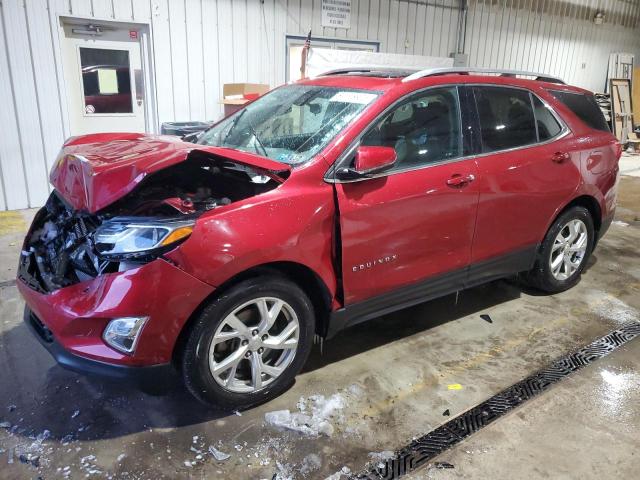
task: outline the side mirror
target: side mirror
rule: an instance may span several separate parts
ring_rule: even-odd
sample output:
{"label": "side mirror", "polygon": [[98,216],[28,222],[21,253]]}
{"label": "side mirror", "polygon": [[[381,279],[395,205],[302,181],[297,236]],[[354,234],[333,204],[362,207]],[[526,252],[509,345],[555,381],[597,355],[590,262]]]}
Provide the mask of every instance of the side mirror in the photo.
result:
{"label": "side mirror", "polygon": [[393,167],[397,159],[396,151],[393,147],[375,146],[359,146],[356,152],[355,159],[353,167],[343,168],[336,172],[338,179],[345,181],[354,181],[368,178],[372,175],[385,171]]}
{"label": "side mirror", "polygon": [[358,174],[367,175],[378,173],[389,169],[394,166],[397,159],[396,151],[393,147],[375,146],[359,146],[356,152],[354,165],[354,169]]}

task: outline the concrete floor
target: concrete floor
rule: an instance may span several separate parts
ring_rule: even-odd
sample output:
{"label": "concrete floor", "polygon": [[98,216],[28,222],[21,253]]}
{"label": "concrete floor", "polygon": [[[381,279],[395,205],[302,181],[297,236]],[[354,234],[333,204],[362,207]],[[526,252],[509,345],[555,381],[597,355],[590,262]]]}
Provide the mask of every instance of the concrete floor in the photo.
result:
{"label": "concrete floor", "polygon": [[[269,403],[241,414],[208,410],[179,389],[161,398],[76,375],[59,368],[21,323],[22,302],[11,282],[21,239],[32,212],[0,214],[0,423],[0,479],[41,478],[214,478],[247,479],[325,478],[344,469],[356,471],[447,421],[445,409],[455,416],[556,359],[627,322],[640,319],[640,178],[622,177],[619,215],[593,256],[580,284],[570,291],[547,297],[504,280],[461,293],[457,305],[453,295],[390,315],[348,331],[313,352],[308,365],[288,393]],[[451,462],[453,470],[423,468],[410,478],[633,478],[640,466],[640,340],[635,340],[568,378],[433,460]],[[333,435],[312,436],[276,428],[264,422],[266,412],[287,409],[293,412],[317,406],[311,422],[324,419],[334,428]],[[219,462],[208,451],[209,445],[232,456]],[[479,318],[488,313],[493,323]]]}

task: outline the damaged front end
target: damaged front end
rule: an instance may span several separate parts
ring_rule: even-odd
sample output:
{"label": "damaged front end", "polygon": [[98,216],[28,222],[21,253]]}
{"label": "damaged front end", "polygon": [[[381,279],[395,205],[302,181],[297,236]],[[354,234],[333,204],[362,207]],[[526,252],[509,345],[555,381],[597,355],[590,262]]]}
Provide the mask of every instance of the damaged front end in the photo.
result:
{"label": "damaged front end", "polygon": [[19,264],[18,277],[33,289],[42,293],[46,293],[97,277],[102,274],[129,270],[162,256],[188,238],[194,228],[196,219],[204,213],[271,190],[277,187],[282,181],[259,170],[201,151],[192,151],[184,161],[156,171],[148,175],[128,194],[95,213],[74,209],[57,190],[52,193],[46,204],[37,214],[25,241]]}

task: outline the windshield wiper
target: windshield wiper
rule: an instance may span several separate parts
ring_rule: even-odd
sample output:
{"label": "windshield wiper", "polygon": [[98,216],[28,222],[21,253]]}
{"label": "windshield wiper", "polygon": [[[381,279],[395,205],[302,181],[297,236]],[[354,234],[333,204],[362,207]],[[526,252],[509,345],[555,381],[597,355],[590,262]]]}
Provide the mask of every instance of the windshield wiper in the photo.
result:
{"label": "windshield wiper", "polygon": [[[255,139],[260,147],[261,147],[264,156],[268,158],[268,153],[263,143],[259,137],[255,129],[249,120],[247,123],[252,134]],[[255,152],[259,153],[257,147]],[[254,146],[255,148],[255,143]]]}
{"label": "windshield wiper", "polygon": [[[267,151],[264,145],[250,121],[246,121],[250,132],[253,136],[262,150],[263,156],[268,157]],[[223,141],[223,144],[226,144],[226,142],[231,133],[236,127],[238,125],[239,121],[247,111],[246,107],[239,113],[233,121]],[[254,146],[254,147],[259,154],[258,148]]]}

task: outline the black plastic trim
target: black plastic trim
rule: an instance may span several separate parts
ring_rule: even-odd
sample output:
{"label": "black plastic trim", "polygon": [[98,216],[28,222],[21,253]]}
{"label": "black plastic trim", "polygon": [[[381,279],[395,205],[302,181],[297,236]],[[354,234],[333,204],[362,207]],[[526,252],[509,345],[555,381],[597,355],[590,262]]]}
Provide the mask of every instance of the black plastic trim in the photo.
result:
{"label": "black plastic trim", "polygon": [[350,479],[367,480],[390,480],[399,478],[429,464],[429,461],[527,401],[545,391],[551,386],[564,378],[614,351],[619,347],[640,336],[640,322],[630,322],[604,336],[575,352],[558,359],[545,368],[509,387],[426,434],[414,440],[406,446],[396,451],[394,455],[382,464],[352,475]]}
{"label": "black plastic trim", "polygon": [[327,338],[331,338],[345,328],[386,314],[440,297],[458,291],[531,269],[534,263],[538,245],[534,245],[527,248],[474,264],[464,268],[436,276],[428,279],[345,307],[333,312],[330,317]]}
{"label": "black plastic trim", "polygon": [[79,356],[68,351],[58,342],[42,320],[37,317],[26,305],[23,320],[29,329],[61,367],[79,373],[92,376],[98,376],[136,385],[142,387],[162,385],[173,385],[178,379],[177,373],[171,364],[161,364],[137,367],[111,364]]}

